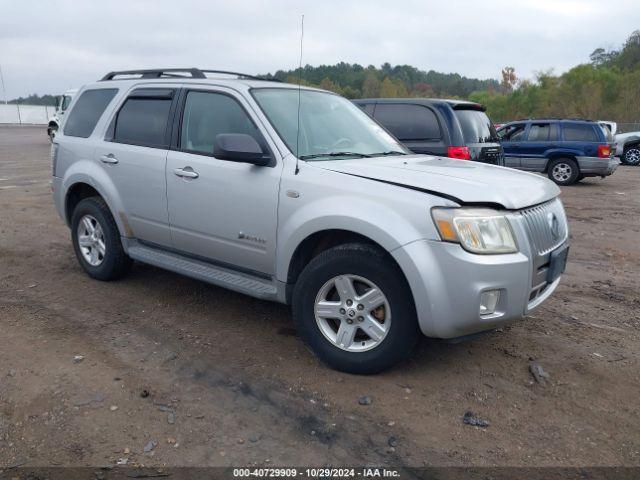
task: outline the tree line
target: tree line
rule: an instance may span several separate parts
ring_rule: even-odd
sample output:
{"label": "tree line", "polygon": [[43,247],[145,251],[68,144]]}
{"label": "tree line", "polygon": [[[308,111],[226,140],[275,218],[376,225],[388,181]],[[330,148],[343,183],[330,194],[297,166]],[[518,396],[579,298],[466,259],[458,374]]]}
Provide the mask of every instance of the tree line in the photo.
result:
{"label": "tree line", "polygon": [[315,67],[307,65],[301,69],[282,71],[264,76],[287,82],[319,87],[352,98],[389,97],[424,97],[468,99],[486,105],[490,117],[495,121],[504,121],[523,118],[548,117],[605,119],[620,122],[640,122],[640,29],[632,33],[620,49],[606,50],[598,47],[589,57],[591,62],[579,65],[560,75],[554,75],[552,71],[538,73],[534,79],[518,79],[514,67],[505,67],[501,72],[501,80],[468,78],[457,74],[446,74],[431,70],[427,72],[408,65],[392,66],[387,62],[380,67],[343,63]]}
{"label": "tree line", "polygon": [[504,70],[500,89],[489,89],[472,93],[469,99],[486,105],[490,116],[495,121],[502,121],[524,118],[556,117],[569,118],[584,118],[596,120],[613,120],[619,122],[640,122],[640,29],[632,33],[621,48],[608,51],[598,47],[590,56],[590,62],[579,65],[560,75],[555,75],[551,72],[539,72],[534,80],[512,78],[506,79]]}
{"label": "tree line", "polygon": [[274,79],[290,83],[301,83],[305,85],[316,86],[342,95],[348,98],[395,97],[437,97],[448,96],[465,97],[476,91],[499,87],[498,81],[494,79],[482,80],[463,76],[453,73],[443,73],[432,70],[426,72],[409,65],[392,66],[387,62],[379,68],[372,65],[366,66],[341,62],[335,65],[323,65],[316,67],[307,65],[300,69],[284,71],[280,70],[273,74],[264,75],[265,78]]}
{"label": "tree line", "polygon": [[8,101],[9,104],[29,105],[52,106],[56,106],[59,98],[61,97],[57,96],[48,94],[42,95],[35,94],[31,94],[26,97],[21,97]]}

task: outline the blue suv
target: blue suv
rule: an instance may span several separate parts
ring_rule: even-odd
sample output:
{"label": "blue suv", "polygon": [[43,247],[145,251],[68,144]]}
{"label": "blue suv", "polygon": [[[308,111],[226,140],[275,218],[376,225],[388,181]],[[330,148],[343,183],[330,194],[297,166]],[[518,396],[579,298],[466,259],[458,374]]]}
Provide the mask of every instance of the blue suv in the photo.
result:
{"label": "blue suv", "polygon": [[527,171],[547,173],[550,179],[560,185],[570,185],[590,176],[604,177],[612,174],[620,163],[613,155],[613,141],[609,132],[607,132],[596,122],[584,120],[539,119],[510,122],[500,127],[497,133],[503,147],[506,166]]}

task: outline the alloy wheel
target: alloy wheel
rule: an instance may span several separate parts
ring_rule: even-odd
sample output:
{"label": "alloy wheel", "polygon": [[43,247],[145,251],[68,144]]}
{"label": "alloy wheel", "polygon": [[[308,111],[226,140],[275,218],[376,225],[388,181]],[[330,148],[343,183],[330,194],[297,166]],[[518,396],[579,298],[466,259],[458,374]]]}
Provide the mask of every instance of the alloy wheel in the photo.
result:
{"label": "alloy wheel", "polygon": [[568,164],[563,162],[555,165],[552,170],[552,175],[555,180],[561,182],[565,182],[569,180],[573,172],[572,167]]}
{"label": "alloy wheel", "polygon": [[640,164],[640,148],[635,147],[630,149],[625,153],[625,160],[627,164],[632,165],[636,165]]}
{"label": "alloy wheel", "polygon": [[332,278],[323,285],[316,297],[314,308],[315,318],[318,326],[324,337],[337,347],[348,352],[363,352],[374,348],[383,342],[389,331],[391,323],[391,310],[387,298],[381,289],[371,281],[363,277],[351,274],[344,274]]}
{"label": "alloy wheel", "polygon": [[91,215],[84,215],[78,224],[77,233],[78,246],[85,261],[90,265],[94,267],[98,266],[104,261],[106,250],[104,232],[99,222]]}

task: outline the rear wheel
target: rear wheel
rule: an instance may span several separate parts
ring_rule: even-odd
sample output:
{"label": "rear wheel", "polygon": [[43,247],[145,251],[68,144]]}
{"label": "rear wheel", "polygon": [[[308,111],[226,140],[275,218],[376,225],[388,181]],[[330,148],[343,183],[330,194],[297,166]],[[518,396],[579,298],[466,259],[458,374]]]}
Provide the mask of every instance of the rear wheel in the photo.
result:
{"label": "rear wheel", "polygon": [[640,145],[634,145],[625,149],[622,159],[623,163],[635,166],[640,164]]}
{"label": "rear wheel", "polygon": [[363,374],[377,373],[390,367],[408,357],[420,336],[413,300],[407,283],[401,271],[385,254],[375,247],[362,244],[347,244],[327,250],[311,261],[300,275],[293,292],[293,312],[301,337],[311,348],[317,356],[331,367],[344,372]]}
{"label": "rear wheel", "polygon": [[567,158],[559,158],[551,161],[548,168],[548,177],[556,183],[556,184],[565,186],[573,184],[578,180],[580,173],[578,165],[575,160]]}
{"label": "rear wheel", "polygon": [[112,280],[122,277],[128,272],[132,262],[123,249],[118,228],[104,200],[99,197],[91,197],[80,201],[74,210],[71,221],[72,240],[75,252],[80,264],[87,274],[93,278],[105,281]]}

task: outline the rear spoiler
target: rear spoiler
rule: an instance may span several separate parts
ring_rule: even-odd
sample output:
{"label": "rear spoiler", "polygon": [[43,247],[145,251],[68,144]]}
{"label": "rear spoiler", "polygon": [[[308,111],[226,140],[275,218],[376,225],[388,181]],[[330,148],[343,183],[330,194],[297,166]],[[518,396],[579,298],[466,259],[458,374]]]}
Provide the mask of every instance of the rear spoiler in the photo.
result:
{"label": "rear spoiler", "polygon": [[486,111],[486,107],[484,105],[476,103],[459,103],[461,104],[456,104],[452,106],[453,110],[467,110],[482,111]]}

